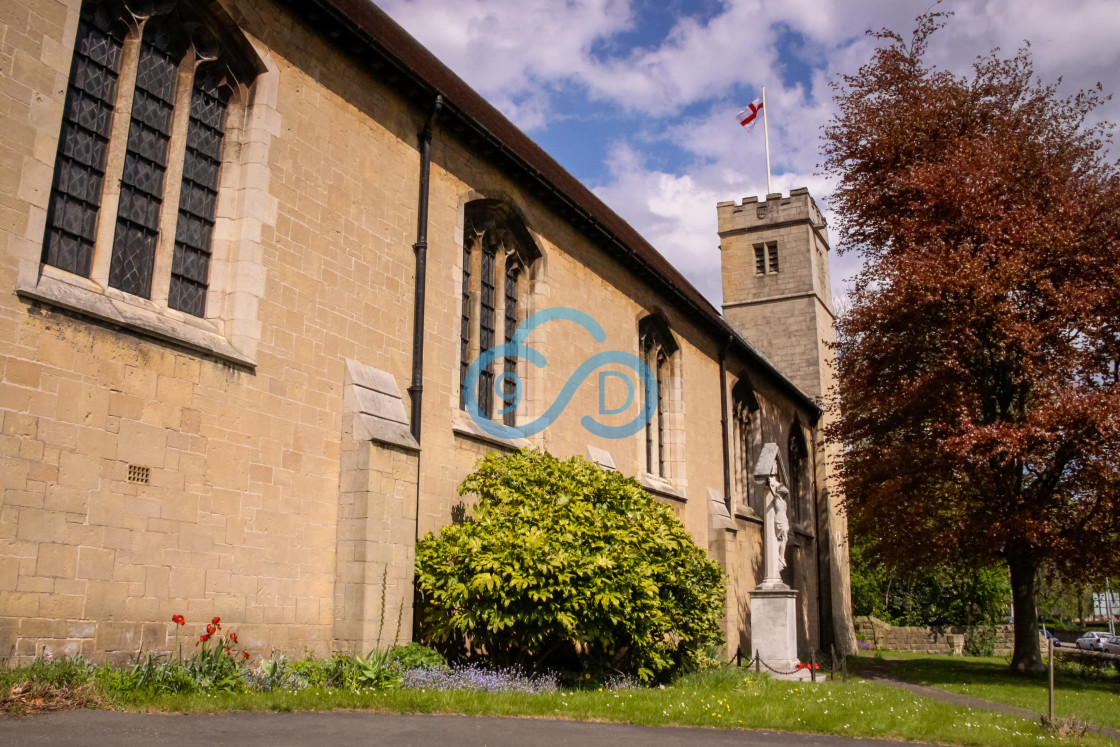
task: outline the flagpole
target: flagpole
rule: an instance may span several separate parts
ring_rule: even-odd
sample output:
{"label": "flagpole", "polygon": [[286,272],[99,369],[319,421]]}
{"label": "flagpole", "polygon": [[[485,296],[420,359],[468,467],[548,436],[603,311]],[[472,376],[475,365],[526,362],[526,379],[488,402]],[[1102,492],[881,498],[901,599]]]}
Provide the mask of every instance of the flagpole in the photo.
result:
{"label": "flagpole", "polygon": [[765,86],[762,86],[762,106],[764,122],[764,137],[766,156],[767,182],[767,194],[772,193],[771,184],[771,172],[769,146],[767,112],[765,92]]}

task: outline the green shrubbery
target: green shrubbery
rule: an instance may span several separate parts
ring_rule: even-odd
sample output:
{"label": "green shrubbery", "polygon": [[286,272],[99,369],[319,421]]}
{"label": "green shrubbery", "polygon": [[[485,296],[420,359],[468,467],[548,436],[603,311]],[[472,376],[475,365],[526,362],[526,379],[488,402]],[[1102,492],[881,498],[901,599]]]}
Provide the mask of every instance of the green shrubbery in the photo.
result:
{"label": "green shrubbery", "polygon": [[707,647],[719,641],[718,621],[723,613],[723,579],[721,570],[695,543],[669,507],[655,501],[633,480],[576,457],[563,462],[544,452],[525,450],[512,455],[488,455],[460,487],[460,492],[480,497],[469,520],[443,528],[438,538],[429,533],[417,546],[417,587],[423,598],[419,619],[422,640],[441,648],[450,658],[480,660],[492,666],[510,666],[602,677],[613,671],[648,679],[671,669],[691,666]]}

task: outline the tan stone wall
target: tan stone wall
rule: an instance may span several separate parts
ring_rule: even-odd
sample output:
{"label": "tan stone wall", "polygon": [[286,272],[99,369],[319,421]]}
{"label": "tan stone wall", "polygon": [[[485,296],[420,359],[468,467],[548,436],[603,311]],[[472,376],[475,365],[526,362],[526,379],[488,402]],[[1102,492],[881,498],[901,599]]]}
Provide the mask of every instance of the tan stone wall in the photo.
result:
{"label": "tan stone wall", "polygon": [[[873,650],[909,651],[936,654],[953,654],[947,635],[967,635],[969,629],[961,627],[919,627],[893,626],[873,617],[865,616],[855,619],[855,632],[859,639],[870,645]],[[1006,656],[1012,654],[1014,647],[1014,625],[1000,625],[996,627],[995,656]],[[1045,646],[1044,640],[1040,636],[1041,645]]]}
{"label": "tan stone wall", "polygon": [[[587,311],[608,333],[601,346],[572,324],[549,325],[531,339],[553,364],[530,380],[538,403],[551,403],[576,365],[604,348],[637,352],[637,321],[655,310],[665,315],[680,347],[675,386],[672,487],[681,497],[664,495],[701,546],[710,546],[707,488],[722,489],[718,346],[705,331],[465,145],[437,128],[433,146],[424,383],[425,405],[420,457],[375,443],[347,441],[344,400],[347,358],[389,373],[403,392],[410,378],[415,209],[419,162],[415,136],[426,115],[266,0],[225,5],[273,69],[265,141],[245,149],[246,160],[266,152],[265,167],[244,169],[246,201],[230,210],[256,210],[247,237],[231,236],[231,255],[249,263],[236,271],[260,279],[260,298],[245,306],[235,328],[202,327],[256,361],[249,366],[12,293],[30,261],[34,280],[80,0],[52,3],[13,0],[0,7],[0,130],[0,289],[0,397],[0,655],[26,659],[42,649],[118,658],[175,643],[171,614],[184,614],[192,625],[219,614],[253,652],[373,646],[410,635],[411,535],[440,529],[461,499],[455,487],[493,443],[457,429],[463,205],[483,195],[514,202],[542,252],[529,310],[567,305]],[[594,437],[579,425],[579,416],[598,412],[597,386],[587,383],[559,422],[530,441],[562,457],[587,454],[588,444],[610,451],[621,473],[638,475],[643,467],[643,435],[616,441]],[[747,634],[746,594],[758,576],[759,527],[741,519],[724,556],[729,575],[729,649]],[[785,444],[795,407],[757,371],[767,439]],[[815,636],[815,565],[797,562],[805,645]],[[150,484],[128,482],[129,464],[150,469]],[[419,518],[413,500],[419,478]],[[216,283],[241,282],[219,274]]]}

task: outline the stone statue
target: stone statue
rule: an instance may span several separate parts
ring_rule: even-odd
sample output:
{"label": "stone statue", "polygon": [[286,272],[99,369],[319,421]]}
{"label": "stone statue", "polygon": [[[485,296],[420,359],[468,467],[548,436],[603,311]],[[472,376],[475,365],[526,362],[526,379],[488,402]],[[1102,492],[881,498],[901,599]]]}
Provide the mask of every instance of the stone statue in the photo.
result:
{"label": "stone statue", "polygon": [[780,573],[786,566],[785,556],[790,528],[788,513],[789,490],[783,483],[787,473],[777,444],[769,442],[763,445],[753,471],[754,480],[766,487],[767,497],[764,513],[764,578],[758,588],[772,590],[790,588],[781,580]]}
{"label": "stone statue", "polygon": [[769,476],[768,481],[768,486],[773,496],[774,504],[774,540],[777,545],[777,560],[779,572],[786,567],[786,553],[789,529],[788,508],[789,490],[773,476]]}

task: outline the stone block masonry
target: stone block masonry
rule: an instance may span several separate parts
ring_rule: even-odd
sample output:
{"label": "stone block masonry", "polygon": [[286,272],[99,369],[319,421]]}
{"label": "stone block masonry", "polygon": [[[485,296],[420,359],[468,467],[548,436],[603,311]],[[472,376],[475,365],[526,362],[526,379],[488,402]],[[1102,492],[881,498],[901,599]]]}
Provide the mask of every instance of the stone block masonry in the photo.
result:
{"label": "stone block masonry", "polygon": [[[640,478],[677,513],[700,547],[713,548],[731,577],[725,632],[730,648],[750,646],[748,600],[761,547],[757,522],[733,510],[714,523],[711,490],[722,490],[720,355],[727,331],[717,316],[681,302],[693,290],[637,271],[633,256],[613,245],[521,173],[518,158],[488,157],[463,124],[472,92],[460,90],[434,132],[429,220],[422,443],[410,440],[411,405],[402,388],[411,378],[419,130],[431,109],[370,61],[373,54],[422,54],[402,33],[403,50],[343,50],[316,23],[338,23],[345,13],[312,15],[299,3],[217,0],[203,4],[216,32],[250,60],[255,77],[235,87],[226,123],[204,313],[198,317],[168,307],[166,286],[146,299],[107,286],[95,269],[110,264],[117,203],[116,176],[97,215],[91,274],[85,277],[43,262],[43,248],[70,70],[83,0],[0,2],[0,265],[0,612],[0,658],[23,663],[42,651],[121,660],[155,649],[166,650],[215,615],[254,653],[371,649],[411,638],[415,536],[438,530],[472,502],[455,490],[483,454],[527,444],[562,456],[609,451],[616,470]],[[532,248],[520,317],[556,305],[582,309],[605,327],[604,347],[570,323],[542,327],[531,343],[549,359],[549,368],[527,374],[527,409],[543,414],[576,366],[603,348],[639,352],[639,325],[650,316],[661,317],[676,350],[667,378],[664,475],[646,475],[645,434],[617,441],[590,435],[579,417],[598,412],[597,390],[583,386],[558,421],[528,440],[507,443],[481,437],[459,408],[463,308],[481,310],[462,281],[468,204],[503,204]],[[796,422],[811,436],[816,411],[810,400],[741,349],[728,357],[734,378],[750,382],[759,404],[756,439],[785,444]],[[797,646],[805,652],[819,642],[816,543],[822,532],[805,516],[793,579],[799,589]],[[808,380],[816,343],[810,323],[786,328],[791,378]],[[778,284],[809,276],[785,256]],[[789,207],[774,200],[774,210],[809,210],[808,195],[793,194]],[[174,221],[165,220],[159,245],[172,250]],[[770,321],[743,330],[748,340],[769,333]],[[173,614],[185,615],[187,629],[170,622]],[[513,149],[529,147],[511,134]]]}

